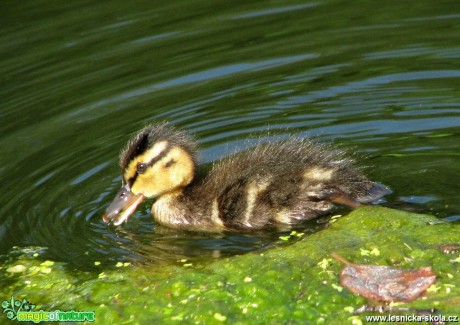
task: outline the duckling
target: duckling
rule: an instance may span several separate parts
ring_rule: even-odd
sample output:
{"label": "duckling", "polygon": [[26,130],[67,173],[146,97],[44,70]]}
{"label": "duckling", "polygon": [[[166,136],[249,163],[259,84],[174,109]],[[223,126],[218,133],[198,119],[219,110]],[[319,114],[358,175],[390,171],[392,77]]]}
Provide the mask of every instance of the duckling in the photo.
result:
{"label": "duckling", "polygon": [[387,187],[366,178],[350,157],[343,151],[296,136],[276,142],[260,144],[248,150],[233,155],[214,164],[207,175],[199,176],[197,169],[196,144],[190,135],[167,124],[145,126],[130,140],[120,156],[120,164],[122,171],[122,187],[103,215],[103,221],[119,225],[126,221],[145,198],[155,198],[151,211],[156,222],[169,227],[205,231],[238,230],[260,229],[266,227],[281,225],[291,225],[326,214],[331,211],[335,203],[355,207],[375,200],[388,193]]}

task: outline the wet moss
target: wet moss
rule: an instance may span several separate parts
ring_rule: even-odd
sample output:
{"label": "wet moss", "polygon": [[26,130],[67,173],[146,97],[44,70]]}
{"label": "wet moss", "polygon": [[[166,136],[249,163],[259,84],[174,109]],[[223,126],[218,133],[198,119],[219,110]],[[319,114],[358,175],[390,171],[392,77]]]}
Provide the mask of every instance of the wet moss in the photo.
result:
{"label": "wet moss", "polygon": [[291,245],[284,245],[262,253],[256,252],[227,258],[203,264],[193,261],[191,266],[175,265],[157,267],[150,265],[126,265],[110,268],[99,265],[100,273],[70,270],[61,262],[44,261],[36,254],[25,253],[10,259],[1,269],[4,278],[2,291],[5,300],[12,295],[18,298],[25,298],[45,310],[49,309],[95,311],[97,323],[199,323],[228,323],[237,324],[282,323],[289,319],[292,323],[348,323],[364,321],[364,315],[353,316],[352,312],[367,302],[340,286],[339,275],[343,265],[331,258],[330,253],[335,251],[354,263],[398,266],[404,268],[418,268],[424,266],[432,266],[438,280],[423,298],[401,306],[413,308],[435,308],[444,315],[455,314],[460,301],[460,287],[459,254],[445,254],[438,247],[442,244],[459,242],[459,225],[447,223],[433,223],[434,217],[379,207],[365,207],[356,210],[330,224],[327,229],[303,238]]}

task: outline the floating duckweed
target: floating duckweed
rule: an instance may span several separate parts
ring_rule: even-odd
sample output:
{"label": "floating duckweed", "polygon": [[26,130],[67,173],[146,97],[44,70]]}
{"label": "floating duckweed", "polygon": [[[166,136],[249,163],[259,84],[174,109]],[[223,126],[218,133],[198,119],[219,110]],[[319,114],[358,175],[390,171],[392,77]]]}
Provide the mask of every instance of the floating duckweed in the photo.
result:
{"label": "floating duckweed", "polygon": [[342,217],[342,215],[335,215],[331,217],[329,221],[329,223],[333,223],[337,221],[338,219]]}
{"label": "floating duckweed", "polygon": [[452,290],[452,288],[455,288],[456,286],[452,284],[443,284],[443,285],[445,288],[445,292],[448,294],[450,294]]}
{"label": "floating duckweed", "polygon": [[33,273],[39,270],[40,269],[36,266],[31,266],[29,269],[30,272]]}
{"label": "floating duckweed", "polygon": [[24,272],[27,268],[23,265],[18,264],[18,265],[13,266],[8,268],[7,269],[6,271],[10,273],[20,273]]}
{"label": "floating duckweed", "polygon": [[435,293],[441,289],[442,288],[438,286],[434,284],[432,285],[425,291]]}
{"label": "floating duckweed", "polygon": [[214,315],[214,318],[219,321],[224,322],[222,321],[226,321],[227,317],[226,319],[226,316],[216,312]]}
{"label": "floating duckweed", "polygon": [[48,267],[41,267],[40,270],[41,273],[50,274],[52,271],[52,269]]}
{"label": "floating duckweed", "polygon": [[460,263],[460,257],[459,255],[456,259],[450,260],[450,262],[455,263]]}
{"label": "floating duckweed", "polygon": [[356,325],[362,325],[363,323],[360,317],[358,316],[352,316],[347,319],[351,321],[351,324]]}
{"label": "floating duckweed", "polygon": [[338,291],[341,292],[343,291],[343,287],[335,284],[334,283],[330,285],[332,286],[332,287]]}
{"label": "floating duckweed", "polygon": [[299,233],[296,231],[291,231],[290,236],[293,236],[300,237],[304,235],[304,233]]}
{"label": "floating duckweed", "polygon": [[360,254],[363,256],[368,256],[370,255],[370,251],[362,248],[360,248]]}
{"label": "floating duckweed", "polygon": [[187,286],[184,282],[180,281],[176,281],[178,282],[173,283],[171,287],[171,291],[173,295],[173,296],[178,297],[183,293],[187,291],[188,287]]}
{"label": "floating duckweed", "polygon": [[127,262],[116,262],[118,263],[114,266],[119,267],[126,267],[131,265],[131,263]]}
{"label": "floating duckweed", "polygon": [[54,265],[54,261],[47,260],[39,265],[43,266],[52,266]]}
{"label": "floating duckweed", "polygon": [[278,238],[284,241],[288,241],[290,238],[295,236],[296,237],[300,237],[304,235],[304,233],[298,233],[297,231],[293,230],[289,235],[285,236],[281,236]]}
{"label": "floating duckweed", "polygon": [[370,254],[376,256],[380,256],[380,252],[378,248],[373,248],[370,252]]}
{"label": "floating duckweed", "polygon": [[360,248],[360,252],[362,256],[372,256],[370,255],[379,256],[380,254],[380,250],[377,248],[373,248],[372,250],[368,250],[366,249]]}
{"label": "floating duckweed", "polygon": [[387,305],[390,307],[396,307],[405,305],[405,303],[403,302],[391,302]]}
{"label": "floating duckweed", "polygon": [[184,314],[182,313],[178,315],[172,317],[171,320],[173,320],[182,321],[184,318]]}
{"label": "floating duckweed", "polygon": [[321,268],[321,269],[326,270],[330,264],[331,260],[332,259],[328,259],[324,258],[323,260],[316,264]]}

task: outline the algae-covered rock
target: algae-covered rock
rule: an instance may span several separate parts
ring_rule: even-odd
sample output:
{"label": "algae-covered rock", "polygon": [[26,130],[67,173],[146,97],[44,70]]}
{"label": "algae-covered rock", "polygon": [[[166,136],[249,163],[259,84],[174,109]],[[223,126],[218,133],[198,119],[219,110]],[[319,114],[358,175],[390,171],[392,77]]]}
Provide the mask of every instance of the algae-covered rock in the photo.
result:
{"label": "algae-covered rock", "polygon": [[[379,207],[363,207],[332,223],[325,229],[314,234],[303,236],[292,245],[287,237],[279,247],[263,252],[255,252],[204,263],[192,260],[187,267],[180,265],[116,265],[119,267],[105,268],[99,263],[100,272],[96,273],[68,270],[63,262],[47,263],[28,253],[10,260],[2,269],[4,279],[2,292],[6,300],[12,295],[18,298],[25,298],[44,310],[50,309],[94,311],[97,324],[119,323],[142,324],[152,323],[235,324],[285,323],[289,319],[293,324],[316,323],[358,323],[364,320],[365,315],[352,315],[353,311],[366,304],[365,300],[340,286],[339,273],[343,266],[331,258],[331,253],[336,252],[354,263],[395,266],[409,269],[431,266],[437,277],[437,281],[423,297],[413,302],[399,305],[416,309],[434,308],[444,315],[456,315],[460,299],[459,254],[445,254],[438,247],[443,244],[459,242],[459,225],[444,223],[433,223],[434,217]],[[21,265],[20,272],[11,272],[16,265]]]}

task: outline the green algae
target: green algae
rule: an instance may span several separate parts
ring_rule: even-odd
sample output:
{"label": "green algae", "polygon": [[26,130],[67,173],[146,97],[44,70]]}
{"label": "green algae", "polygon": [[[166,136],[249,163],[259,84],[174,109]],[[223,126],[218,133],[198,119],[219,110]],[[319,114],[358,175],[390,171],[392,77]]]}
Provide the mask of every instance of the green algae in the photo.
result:
{"label": "green algae", "polygon": [[379,207],[365,207],[356,210],[332,223],[325,230],[306,236],[290,245],[286,244],[262,253],[256,252],[209,262],[184,261],[182,265],[130,265],[126,263],[119,263],[110,268],[95,262],[100,269],[99,273],[71,270],[62,262],[40,260],[39,256],[30,252],[11,258],[1,269],[4,300],[13,295],[18,299],[24,298],[37,305],[38,309],[48,309],[95,311],[96,323],[107,324],[179,323],[210,324],[229,323],[234,324],[325,323],[338,322],[348,324],[363,322],[365,315],[353,315],[353,311],[367,303],[362,297],[356,296],[340,285],[339,274],[343,266],[331,258],[330,253],[336,252],[356,264],[388,265],[412,269],[430,265],[437,276],[437,282],[428,291],[425,296],[411,303],[399,304],[397,306],[423,309],[435,307],[442,315],[456,315],[460,301],[459,254],[444,254],[438,249],[439,245],[447,243],[459,243],[459,225],[447,223],[433,223],[434,217]]}

